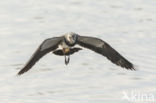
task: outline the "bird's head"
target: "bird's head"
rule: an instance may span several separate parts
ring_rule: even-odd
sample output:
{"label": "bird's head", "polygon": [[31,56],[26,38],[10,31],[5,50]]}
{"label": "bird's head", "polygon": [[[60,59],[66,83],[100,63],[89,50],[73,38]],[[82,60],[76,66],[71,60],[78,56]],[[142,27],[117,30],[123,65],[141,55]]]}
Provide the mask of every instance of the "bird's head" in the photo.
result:
{"label": "bird's head", "polygon": [[65,34],[64,38],[65,36],[64,40],[65,38],[65,43],[69,46],[74,46],[76,44],[78,36],[78,34],[72,32],[68,32],[70,33]]}

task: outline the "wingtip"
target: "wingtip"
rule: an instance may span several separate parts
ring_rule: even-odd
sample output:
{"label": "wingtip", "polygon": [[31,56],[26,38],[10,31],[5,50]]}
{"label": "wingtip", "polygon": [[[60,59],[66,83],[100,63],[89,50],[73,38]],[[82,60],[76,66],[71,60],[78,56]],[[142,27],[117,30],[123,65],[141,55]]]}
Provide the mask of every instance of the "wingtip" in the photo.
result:
{"label": "wingtip", "polygon": [[129,70],[136,71],[136,69],[134,65],[132,63],[131,66],[127,67],[124,67]]}
{"label": "wingtip", "polygon": [[24,73],[18,72],[17,75],[18,76],[22,75]]}
{"label": "wingtip", "polygon": [[133,65],[132,69],[133,71],[137,71],[138,69],[136,65]]}
{"label": "wingtip", "polygon": [[21,74],[17,73],[16,76],[21,76]]}
{"label": "wingtip", "polygon": [[23,74],[25,72],[27,72],[23,70],[25,69],[20,70],[17,74],[19,76]]}
{"label": "wingtip", "polygon": [[137,70],[133,67],[131,68],[130,69],[130,70],[135,71]]}

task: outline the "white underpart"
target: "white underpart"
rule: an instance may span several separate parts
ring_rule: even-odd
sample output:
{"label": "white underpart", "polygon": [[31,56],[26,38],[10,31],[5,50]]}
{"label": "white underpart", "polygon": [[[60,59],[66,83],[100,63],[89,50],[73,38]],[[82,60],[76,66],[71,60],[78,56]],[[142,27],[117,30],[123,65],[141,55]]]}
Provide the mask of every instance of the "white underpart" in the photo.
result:
{"label": "white underpart", "polygon": [[82,47],[78,45],[77,44],[73,47],[70,47],[63,42],[64,43],[62,43],[58,46],[57,50],[60,49],[62,50],[64,48],[74,48],[74,47],[77,48],[88,49],[83,47]]}
{"label": "white underpart", "polygon": [[63,42],[59,45],[58,49],[69,48],[71,48],[64,42]]}

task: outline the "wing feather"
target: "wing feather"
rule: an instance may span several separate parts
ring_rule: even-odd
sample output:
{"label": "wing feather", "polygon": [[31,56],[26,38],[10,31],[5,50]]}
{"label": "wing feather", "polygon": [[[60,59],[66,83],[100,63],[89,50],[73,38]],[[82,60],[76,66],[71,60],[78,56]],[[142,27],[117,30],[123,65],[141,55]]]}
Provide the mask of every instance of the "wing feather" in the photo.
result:
{"label": "wing feather", "polygon": [[31,69],[34,64],[42,57],[48,53],[54,50],[58,47],[58,44],[62,41],[62,37],[53,37],[55,38],[50,38],[43,41],[42,43],[34,53],[27,63],[26,64],[18,73],[18,75],[20,75],[26,72],[30,69]]}
{"label": "wing feather", "polygon": [[94,37],[78,36],[77,44],[78,44],[83,47],[90,49],[102,55],[107,57],[111,62],[117,65],[127,69],[135,70],[133,64],[126,59],[114,49],[107,43],[100,39]]}

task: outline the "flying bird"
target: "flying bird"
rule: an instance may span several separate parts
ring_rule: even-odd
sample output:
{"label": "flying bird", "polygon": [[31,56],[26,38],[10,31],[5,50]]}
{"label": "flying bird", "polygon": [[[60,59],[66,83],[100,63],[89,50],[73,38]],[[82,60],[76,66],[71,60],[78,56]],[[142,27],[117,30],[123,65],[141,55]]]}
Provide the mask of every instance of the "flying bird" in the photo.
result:
{"label": "flying bird", "polygon": [[[30,59],[26,64],[18,73],[18,75],[20,75],[26,72],[31,69],[34,64],[41,58],[48,53],[51,52],[56,55],[60,56],[64,56],[65,58],[65,63],[66,65],[69,63],[70,59],[70,55],[74,54],[74,53],[79,51],[83,49],[81,47],[85,48],[89,49],[95,52],[104,56],[113,63],[124,68],[132,70],[136,70],[135,69],[133,65],[133,64],[126,59],[114,49],[107,43],[104,41],[100,39],[93,37],[85,36],[81,36],[75,33],[71,32],[69,33],[67,33],[62,36],[58,37],[55,37],[44,40],[38,48],[34,53]],[[77,46],[75,45],[79,45],[80,47],[75,47]]]}

